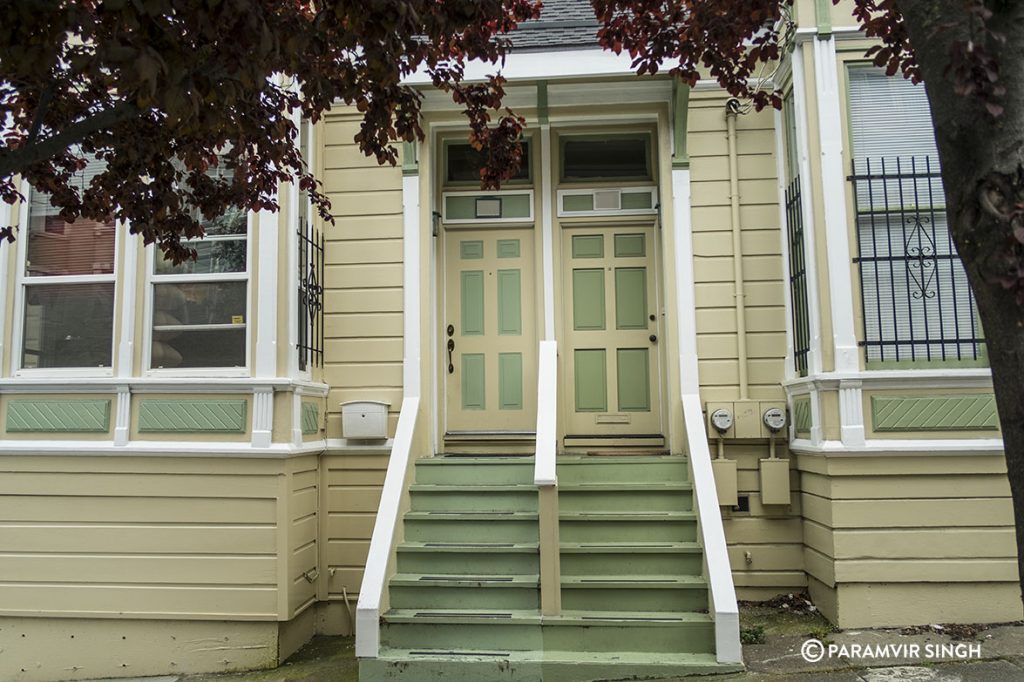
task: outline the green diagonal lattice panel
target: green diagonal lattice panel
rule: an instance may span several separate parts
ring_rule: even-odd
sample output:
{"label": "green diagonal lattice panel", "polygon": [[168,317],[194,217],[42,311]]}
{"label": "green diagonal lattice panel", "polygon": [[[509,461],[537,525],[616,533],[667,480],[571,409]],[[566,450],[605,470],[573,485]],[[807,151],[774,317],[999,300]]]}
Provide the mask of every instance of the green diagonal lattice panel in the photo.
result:
{"label": "green diagonal lattice panel", "polygon": [[6,428],[7,432],[39,432],[58,433],[81,432],[104,432],[109,431],[111,400],[37,400],[15,399],[8,402]]}
{"label": "green diagonal lattice panel", "polygon": [[246,429],[246,400],[173,400],[151,399],[140,402],[138,428],[140,432],[229,433],[244,433]]}
{"label": "green diagonal lattice panel", "polygon": [[871,401],[872,425],[876,432],[999,430],[994,394],[966,394],[961,395],[912,397],[906,396],[894,396],[890,397],[872,396]]}

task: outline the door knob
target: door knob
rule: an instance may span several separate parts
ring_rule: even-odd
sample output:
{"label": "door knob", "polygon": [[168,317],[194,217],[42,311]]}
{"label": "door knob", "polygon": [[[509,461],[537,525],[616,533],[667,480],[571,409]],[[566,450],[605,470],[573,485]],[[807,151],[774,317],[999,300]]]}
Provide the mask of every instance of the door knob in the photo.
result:
{"label": "door knob", "polygon": [[657,336],[653,334],[652,333],[649,337],[650,342],[652,343],[656,343],[657,341]]}
{"label": "door knob", "polygon": [[452,361],[452,354],[455,348],[455,344],[454,340],[450,338],[447,343],[448,359],[448,373],[450,374],[454,373],[454,367]]}

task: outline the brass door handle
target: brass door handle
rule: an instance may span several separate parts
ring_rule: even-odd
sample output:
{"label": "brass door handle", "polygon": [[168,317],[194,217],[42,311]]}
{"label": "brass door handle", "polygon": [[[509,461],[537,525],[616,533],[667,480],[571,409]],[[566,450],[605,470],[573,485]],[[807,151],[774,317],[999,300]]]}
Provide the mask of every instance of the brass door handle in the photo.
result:
{"label": "brass door handle", "polygon": [[448,373],[450,374],[454,373],[454,366],[452,360],[452,354],[455,348],[455,343],[453,339],[449,338],[447,343],[448,359]]}

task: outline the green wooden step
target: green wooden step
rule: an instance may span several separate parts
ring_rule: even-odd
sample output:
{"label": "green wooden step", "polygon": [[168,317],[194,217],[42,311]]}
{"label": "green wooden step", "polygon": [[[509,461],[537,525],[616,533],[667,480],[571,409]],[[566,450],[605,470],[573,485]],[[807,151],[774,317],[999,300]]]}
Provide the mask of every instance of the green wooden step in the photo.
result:
{"label": "green wooden step", "polygon": [[539,582],[537,574],[515,575],[462,574],[456,575],[439,573],[423,574],[410,574],[398,573],[389,582],[390,603],[392,609],[537,609],[539,602]]}
{"label": "green wooden step", "polygon": [[692,511],[692,485],[688,482],[668,483],[569,483],[559,486],[559,505],[561,511]]}
{"label": "green wooden step", "polygon": [[532,484],[476,485],[415,484],[410,487],[412,509],[418,511],[537,511],[537,489]]}
{"label": "green wooden step", "polygon": [[445,512],[411,511],[404,516],[405,538],[410,541],[419,542],[505,542],[509,543],[534,542],[538,540],[537,514],[533,512]]}
{"label": "green wooden step", "polygon": [[560,514],[560,540],[569,543],[625,542],[693,542],[696,538],[696,516],[692,511],[678,512],[564,512]]}
{"label": "green wooden step", "polygon": [[706,581],[701,576],[669,575],[664,576],[600,575],[583,575],[579,576],[563,576],[561,583],[562,607],[569,611],[628,612],[697,612],[707,609],[708,602]]}
{"label": "green wooden step", "polygon": [[525,651],[542,649],[543,644],[539,613],[532,618],[522,616],[512,617],[511,613],[524,614],[529,612],[519,610],[501,611],[475,609],[465,610],[452,609],[414,610],[404,609],[392,611],[384,616],[381,629],[381,643],[385,646],[400,648],[410,648],[429,642],[430,648],[470,648],[480,650],[499,648],[512,651]]}
{"label": "green wooden step", "polygon": [[483,574],[506,574],[510,573],[527,574],[539,572],[539,556],[537,546],[534,542],[530,551],[521,551],[522,546],[529,547],[529,542],[509,549],[507,545],[487,548],[473,547],[452,548],[448,547],[441,549],[417,543],[414,547],[405,544],[398,546],[397,559],[398,571],[402,573]]}
{"label": "green wooden step", "polygon": [[560,550],[561,574],[567,576],[620,574],[640,576],[681,574],[686,575],[701,575],[703,568],[703,551],[695,542],[661,543],[646,543],[642,545],[635,543],[562,543]]}
{"label": "green wooden step", "polygon": [[681,456],[632,457],[618,456],[614,457],[588,456],[578,457],[560,456],[557,463],[557,472],[559,485],[581,483],[645,483],[684,482],[688,481],[688,468],[686,458]]}
{"label": "green wooden step", "polygon": [[467,457],[441,456],[422,458],[416,461],[415,482],[420,484],[463,485],[469,486],[486,485],[533,484],[534,465],[532,457]]}

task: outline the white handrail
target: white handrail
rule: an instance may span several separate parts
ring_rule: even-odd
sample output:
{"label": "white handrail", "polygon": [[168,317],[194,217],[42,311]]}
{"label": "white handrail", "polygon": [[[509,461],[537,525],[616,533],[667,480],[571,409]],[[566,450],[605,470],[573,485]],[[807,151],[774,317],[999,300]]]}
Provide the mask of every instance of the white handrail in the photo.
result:
{"label": "white handrail", "polygon": [[538,369],[538,388],[535,467],[534,482],[536,486],[557,486],[556,462],[557,440],[557,411],[556,407],[557,383],[557,342],[553,340],[540,341]]}
{"label": "white handrail", "polygon": [[382,601],[388,578],[388,568],[393,550],[401,503],[411,468],[411,450],[420,402],[420,397],[407,397],[403,400],[372,536],[357,605],[356,620],[356,656],[363,658],[378,658],[380,642],[379,627]]}
{"label": "white handrail", "polygon": [[742,653],[739,635],[739,615],[735,591],[713,473],[710,454],[699,395],[683,394],[681,398],[688,445],[689,458],[693,479],[693,492],[698,513],[699,524],[710,589],[711,610],[714,615],[717,660],[721,663],[742,663]]}

